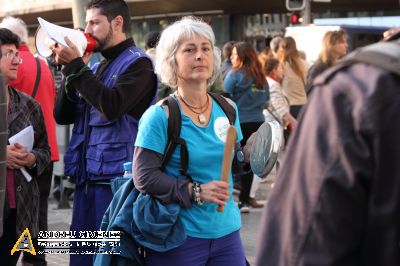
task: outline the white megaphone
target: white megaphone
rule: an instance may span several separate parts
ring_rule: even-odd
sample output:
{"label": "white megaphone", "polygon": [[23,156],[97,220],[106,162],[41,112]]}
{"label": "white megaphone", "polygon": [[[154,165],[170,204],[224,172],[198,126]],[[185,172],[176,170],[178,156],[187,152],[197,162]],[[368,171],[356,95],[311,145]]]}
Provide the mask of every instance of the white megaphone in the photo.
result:
{"label": "white megaphone", "polygon": [[53,53],[50,48],[53,45],[57,43],[67,47],[69,46],[65,42],[64,37],[67,36],[77,47],[80,52],[81,56],[87,53],[92,52],[95,48],[96,43],[95,39],[88,35],[78,30],[72,29],[67,28],[53,24],[39,17],[38,16],[38,20],[40,25],[36,33],[35,38],[35,44],[38,54],[45,58],[50,57]]}

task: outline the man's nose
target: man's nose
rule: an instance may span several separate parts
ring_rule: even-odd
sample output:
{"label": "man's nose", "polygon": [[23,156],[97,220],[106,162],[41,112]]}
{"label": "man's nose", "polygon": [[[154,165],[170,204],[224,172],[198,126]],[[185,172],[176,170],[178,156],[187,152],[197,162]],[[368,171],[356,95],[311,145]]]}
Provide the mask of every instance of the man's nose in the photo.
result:
{"label": "man's nose", "polygon": [[84,32],[85,33],[92,34],[92,29],[90,25],[86,25]]}

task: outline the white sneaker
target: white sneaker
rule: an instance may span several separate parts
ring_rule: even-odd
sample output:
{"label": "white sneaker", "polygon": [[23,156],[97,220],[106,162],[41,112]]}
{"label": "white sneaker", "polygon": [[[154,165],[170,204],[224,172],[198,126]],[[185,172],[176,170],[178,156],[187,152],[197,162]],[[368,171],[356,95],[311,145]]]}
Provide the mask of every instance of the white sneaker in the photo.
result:
{"label": "white sneaker", "polygon": [[239,203],[238,206],[240,210],[241,213],[249,213],[250,211],[250,210],[249,206],[245,203],[241,204],[243,203]]}

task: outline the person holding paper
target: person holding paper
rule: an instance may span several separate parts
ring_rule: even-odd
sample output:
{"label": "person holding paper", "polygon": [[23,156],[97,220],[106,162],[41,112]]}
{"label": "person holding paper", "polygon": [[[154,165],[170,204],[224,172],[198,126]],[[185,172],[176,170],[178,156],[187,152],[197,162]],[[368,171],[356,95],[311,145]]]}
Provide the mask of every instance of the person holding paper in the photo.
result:
{"label": "person holding paper", "polygon": [[[7,165],[6,184],[5,218],[3,223],[4,229],[4,233],[0,239],[0,260],[2,265],[16,265],[20,252],[18,251],[11,255],[11,251],[19,237],[27,227],[33,239],[38,235],[39,197],[39,190],[37,182],[37,178],[46,168],[50,161],[50,149],[48,143],[43,114],[39,103],[29,96],[11,87],[10,83],[17,78],[18,66],[23,62],[18,52],[19,42],[19,37],[7,29],[1,27],[0,32],[1,51],[0,70],[7,85],[6,93],[8,112],[8,125],[9,139],[18,133],[32,125],[34,135],[32,148],[21,145],[25,139],[18,140],[12,144],[7,145],[7,152],[6,161]],[[24,168],[29,175],[23,175],[21,171]]]}
{"label": "person holding paper", "polygon": [[[92,0],[86,6],[86,24],[85,32],[96,40],[95,52],[101,52],[105,59],[90,69],[85,63],[89,61],[90,55],[81,55],[76,45],[66,38],[67,47],[60,44],[52,48],[57,62],[64,65],[65,85],[58,93],[54,112],[56,121],[60,124],[69,124],[74,123],[70,144],[64,158],[65,168],[65,174],[71,177],[71,181],[75,184],[74,202],[71,229],[76,231],[99,230],[102,218],[112,198],[112,193],[110,185],[111,180],[123,174],[123,163],[132,159],[138,124],[139,120],[146,109],[153,103],[157,89],[157,78],[154,72],[151,59],[147,56],[145,52],[137,48],[132,38],[128,37],[130,24],[130,16],[127,4],[121,0]],[[93,265],[93,255],[78,255],[70,256],[70,265]]]}
{"label": "person holding paper", "polygon": [[[43,111],[45,122],[46,130],[51,151],[51,161],[41,176],[37,178],[40,192],[39,230],[48,230],[48,198],[50,193],[53,174],[53,162],[59,161],[59,156],[56,132],[56,125],[53,113],[56,90],[52,74],[45,61],[40,59],[32,54],[28,46],[28,31],[27,26],[24,21],[19,18],[13,17],[5,17],[0,24],[0,28],[6,28],[17,34],[20,39],[21,43],[18,49],[19,54],[23,60],[23,64],[18,69],[17,79],[11,82],[12,87],[29,95],[39,102]],[[31,263],[35,266],[38,265],[46,265],[45,254],[32,255],[26,252],[23,255],[23,261]]]}

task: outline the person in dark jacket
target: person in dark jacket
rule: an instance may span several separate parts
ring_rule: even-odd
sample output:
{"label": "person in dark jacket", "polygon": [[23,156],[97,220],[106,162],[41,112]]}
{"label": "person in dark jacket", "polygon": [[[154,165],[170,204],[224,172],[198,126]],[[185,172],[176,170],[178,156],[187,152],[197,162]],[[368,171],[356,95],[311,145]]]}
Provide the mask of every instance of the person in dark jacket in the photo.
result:
{"label": "person in dark jacket", "polygon": [[[20,254],[18,250],[11,255],[11,251],[22,233],[27,227],[32,238],[37,237],[39,230],[39,190],[37,178],[43,173],[50,162],[50,149],[45,128],[45,124],[42,110],[38,102],[26,94],[19,91],[10,86],[10,83],[17,78],[18,66],[23,62],[18,51],[19,43],[19,37],[7,29],[1,27],[0,32],[1,51],[0,70],[4,78],[6,94],[8,115],[7,120],[8,137],[9,139],[31,125],[34,133],[33,146],[31,150],[20,142],[9,141],[6,149],[6,161],[7,169],[6,176],[0,177],[6,179],[6,196],[4,208],[4,233],[0,238],[0,261],[2,265],[16,265]],[[23,174],[23,167],[29,175]]]}
{"label": "person in dark jacket", "polygon": [[[297,265],[344,266],[400,265],[400,166],[399,162],[400,154],[400,76],[371,64],[361,63],[354,63],[335,66],[318,77],[314,83],[314,89],[309,102],[299,120],[298,126],[291,138],[286,158],[280,171],[261,223],[260,243],[257,253],[256,265],[292,266]],[[400,43],[390,45],[397,48],[397,55],[400,55]]]}
{"label": "person in dark jacket", "polygon": [[[139,119],[154,100],[157,88],[157,78],[154,72],[151,60],[143,51],[136,47],[132,38],[128,37],[130,22],[130,14],[126,2],[121,0],[92,0],[86,6],[86,24],[85,32],[93,37],[96,41],[96,47],[95,52],[100,52],[105,59],[90,69],[86,65],[90,56],[82,56],[75,45],[66,36],[67,47],[60,45],[52,48],[58,63],[64,64],[63,73],[65,77],[65,86],[58,92],[54,113],[56,120],[59,124],[66,124],[75,123],[70,143],[64,158],[65,172],[76,186],[74,196],[74,202],[71,229],[77,231],[98,230],[104,213],[112,198],[112,194],[109,181],[123,174],[123,163],[132,160]],[[71,255],[70,265],[92,265],[93,255]]]}
{"label": "person in dark jacket", "polygon": [[156,31],[150,31],[152,32],[148,32],[145,36],[145,48],[146,52],[154,62],[155,59],[156,51],[156,47],[160,37],[160,32]]}
{"label": "person in dark jacket", "polygon": [[334,63],[345,55],[346,55],[348,49],[347,36],[346,32],[343,30],[327,31],[322,40],[322,49],[316,62],[312,65],[308,71],[307,78],[306,91],[308,95],[312,89],[312,84],[315,78],[324,71],[333,65]]}

